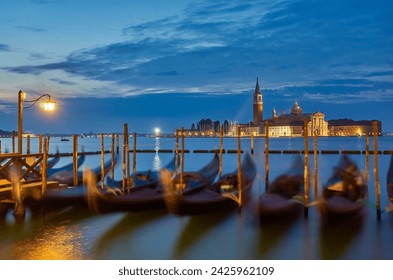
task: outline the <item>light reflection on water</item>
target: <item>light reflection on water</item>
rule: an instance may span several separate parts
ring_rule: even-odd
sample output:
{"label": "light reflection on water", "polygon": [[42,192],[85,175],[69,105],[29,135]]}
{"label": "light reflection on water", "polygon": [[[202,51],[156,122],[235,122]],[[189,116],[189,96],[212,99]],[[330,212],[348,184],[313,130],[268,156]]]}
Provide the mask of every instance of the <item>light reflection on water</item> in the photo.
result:
{"label": "light reflection on water", "polygon": [[74,225],[62,224],[64,225],[52,226],[48,226],[37,236],[31,240],[24,240],[17,242],[11,250],[14,251],[16,259],[38,260],[45,260],[56,259],[60,260],[73,259],[84,259],[86,254],[84,251],[83,240],[83,229],[78,225]]}
{"label": "light reflection on water", "polygon": [[[85,210],[72,209],[35,216],[28,215],[23,224],[18,224],[14,221],[11,211],[0,223],[0,259],[190,259],[393,259],[393,213],[383,214],[381,222],[377,223],[375,209],[371,202],[368,207],[362,224],[349,224],[343,227],[334,227],[323,225],[314,206],[310,207],[308,220],[301,216],[290,222],[259,226],[256,213],[256,202],[259,195],[264,192],[264,139],[255,139],[255,153],[254,158],[257,163],[258,175],[253,187],[253,199],[241,212],[219,213],[188,217],[178,217],[163,211],[120,213],[104,215],[96,215]],[[150,153],[137,153],[137,170],[158,169],[171,160],[174,154]],[[364,149],[363,138],[327,138],[320,140],[320,149],[333,149],[343,147],[347,149]],[[270,178],[272,180],[288,167],[291,161],[291,155],[277,154],[269,154]],[[334,165],[338,162],[339,155],[318,155],[320,182],[326,182]],[[212,158],[212,154],[198,154],[190,153],[185,155],[185,170],[197,170]],[[174,149],[174,140],[166,139],[150,138],[137,141],[146,149]],[[380,155],[379,160],[381,187],[381,205],[386,207],[387,201],[385,181],[390,155]],[[271,149],[302,149],[302,139],[271,139],[270,144]],[[186,149],[212,149],[217,147],[218,139],[185,139]],[[236,155],[224,154],[223,171],[228,172],[236,169]],[[391,149],[393,138],[383,137],[380,141],[381,150]],[[236,149],[236,139],[224,139],[224,149]],[[364,155],[351,155],[363,170],[365,165]],[[86,160],[93,166],[99,163],[99,156],[93,156]],[[375,201],[374,184],[370,183],[370,202]],[[370,157],[370,182],[373,182],[373,158]],[[246,150],[249,146],[249,141],[242,139],[242,147]],[[118,179],[122,169],[118,166],[115,175]],[[312,154],[310,156],[310,171],[313,167]],[[63,158],[62,162],[66,163],[72,158]],[[90,142],[89,147],[96,145]],[[57,142],[52,138],[52,144]]]}

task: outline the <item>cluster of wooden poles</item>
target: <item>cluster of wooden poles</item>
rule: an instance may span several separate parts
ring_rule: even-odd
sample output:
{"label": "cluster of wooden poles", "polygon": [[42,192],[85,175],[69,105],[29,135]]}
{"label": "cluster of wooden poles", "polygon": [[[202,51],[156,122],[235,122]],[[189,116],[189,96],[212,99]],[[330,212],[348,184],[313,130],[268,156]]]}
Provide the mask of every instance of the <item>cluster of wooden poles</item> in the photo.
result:
{"label": "cluster of wooden poles", "polygon": [[[179,185],[183,190],[185,186],[184,181],[184,157],[185,153],[184,134],[184,130],[182,127],[180,130],[176,130],[175,137],[175,176],[179,178]],[[131,186],[130,177],[130,155],[128,131],[128,124],[125,123],[123,129],[123,145],[122,168],[122,191],[125,192],[125,191],[129,192]],[[240,207],[242,204],[242,185],[241,154],[240,127],[238,127],[237,147],[238,183],[238,201]],[[219,154],[219,178],[222,174],[223,141],[223,127],[220,127],[220,148],[218,152]],[[132,173],[136,172],[136,154],[137,136],[134,131],[133,138],[133,156]],[[101,134],[101,156],[102,176],[101,185],[104,189],[103,167],[104,165],[104,151],[103,134]],[[114,157],[114,137],[112,137],[112,164]],[[179,138],[181,138],[181,147],[179,150]],[[114,176],[112,167],[112,178]]]}
{"label": "cluster of wooden poles", "polygon": [[[123,192],[130,191],[131,184],[130,180],[131,176],[130,172],[136,172],[136,155],[137,135],[135,131],[133,134],[133,152],[132,169],[130,165],[130,150],[128,126],[125,122],[123,129],[122,183]],[[304,124],[304,216],[308,217],[309,199],[309,140],[308,123],[305,119]],[[184,129],[176,130],[175,155],[175,175],[179,175],[180,186],[183,186],[184,160],[185,149],[184,148]],[[374,161],[374,170],[376,205],[377,219],[381,220],[380,189],[380,185],[378,173],[378,125],[376,121],[373,124],[374,147],[373,151]],[[269,124],[266,120],[265,127],[265,192],[269,192]],[[237,136],[237,155],[239,191],[239,204],[241,207],[242,199],[242,185],[241,154],[240,127],[238,127]],[[314,184],[314,194],[318,197],[318,175],[317,144],[317,134],[314,130],[313,135]],[[73,134],[73,182],[74,186],[78,186],[78,136]],[[39,152],[44,154],[43,163],[47,162],[48,158],[48,150],[50,138],[48,137],[43,138],[41,134],[39,136]],[[114,179],[115,151],[115,140],[117,141],[116,146],[116,152],[119,153],[119,139],[117,134],[112,134],[112,145],[111,152],[112,162],[111,175]],[[105,188],[104,178],[105,174],[104,169],[104,134],[101,134],[100,140],[101,144],[101,187]],[[369,182],[369,158],[370,154],[369,147],[369,136],[366,134],[366,149],[365,182],[367,187]],[[222,174],[223,138],[223,128],[220,127],[219,171],[220,178]],[[46,164],[41,164],[42,176],[46,178]],[[27,137],[27,144],[26,153],[30,155],[30,137]],[[180,173],[178,169],[179,163],[179,133],[181,138],[180,161]],[[253,137],[251,137],[251,152],[253,155],[254,149],[254,144]],[[43,179],[42,191],[44,192],[46,188],[46,184]],[[12,146],[14,152],[15,146],[14,136]],[[1,150],[1,140],[0,142],[0,152]]]}

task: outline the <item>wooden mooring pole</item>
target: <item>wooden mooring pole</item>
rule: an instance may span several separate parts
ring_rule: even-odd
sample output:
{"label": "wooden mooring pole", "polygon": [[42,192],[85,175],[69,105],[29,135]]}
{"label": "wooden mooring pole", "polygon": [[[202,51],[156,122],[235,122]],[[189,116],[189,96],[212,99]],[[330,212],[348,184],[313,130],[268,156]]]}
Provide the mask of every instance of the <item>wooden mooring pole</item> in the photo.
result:
{"label": "wooden mooring pole", "polygon": [[119,154],[119,134],[116,134],[116,153]]}
{"label": "wooden mooring pole", "polygon": [[220,142],[219,159],[219,178],[221,178],[222,174],[222,168],[223,152],[223,126],[220,126]]}
{"label": "wooden mooring pole", "polygon": [[268,193],[269,191],[269,123],[267,120],[265,123],[265,192]]}
{"label": "wooden mooring pole", "polygon": [[48,150],[49,152],[48,144],[48,139],[46,138],[44,139],[43,156],[42,173],[42,193],[43,195],[46,191],[47,185],[47,174],[48,156]]}
{"label": "wooden mooring pole", "polygon": [[127,168],[128,170],[127,163],[127,158],[129,153],[128,150],[128,127],[127,123],[124,123],[123,128],[123,144],[122,167],[122,190],[124,194],[127,188],[128,190],[128,185],[127,180],[128,182],[127,173]]}
{"label": "wooden mooring pole", "polygon": [[378,158],[378,123],[377,121],[373,121],[373,127],[374,145],[374,149],[373,153],[374,157],[374,168],[375,188],[376,204],[377,218],[378,222],[381,218],[380,195],[380,184],[379,179]]}
{"label": "wooden mooring pole", "polygon": [[100,135],[101,153],[101,188],[104,189],[105,187],[104,179],[105,175],[105,171],[104,156],[105,151],[104,146],[104,135],[102,132]]}
{"label": "wooden mooring pole", "polygon": [[176,129],[175,138],[175,175],[177,178],[179,171],[178,173],[179,157],[178,153],[179,151],[178,143],[179,137],[178,133],[179,133],[178,129]]}
{"label": "wooden mooring pole", "polygon": [[184,144],[184,129],[182,126],[181,131],[181,151],[180,168],[180,183],[181,193],[183,192],[184,188],[183,184],[184,178],[183,179],[184,173],[184,153],[185,149]]}
{"label": "wooden mooring pole", "polygon": [[[39,134],[39,145],[38,150],[40,154],[43,153],[43,138],[42,134]],[[40,164],[40,168],[42,171],[43,166],[43,162],[41,162]]]}
{"label": "wooden mooring pole", "polygon": [[250,139],[250,144],[251,154],[254,154],[254,138],[253,134],[251,134]]}
{"label": "wooden mooring pole", "polygon": [[30,154],[30,148],[31,140],[30,142],[31,138],[30,140],[30,135],[27,135],[26,148],[26,154]]}
{"label": "wooden mooring pole", "polygon": [[366,193],[367,198],[369,194],[368,193],[369,175],[369,136],[370,135],[366,134],[366,138],[365,157],[365,174],[366,192]]}
{"label": "wooden mooring pole", "polygon": [[313,151],[314,169],[314,199],[318,199],[319,196],[318,191],[318,160],[317,141],[317,132],[318,131],[314,130],[313,143]]}
{"label": "wooden mooring pole", "polygon": [[136,171],[136,155],[137,139],[137,134],[138,133],[134,132],[133,137],[133,163],[132,172],[135,173]]}
{"label": "wooden mooring pole", "polygon": [[12,131],[12,153],[15,153],[15,131]]}
{"label": "wooden mooring pole", "polygon": [[114,178],[115,162],[115,135],[116,134],[112,133],[111,144],[111,177],[113,181]]}
{"label": "wooden mooring pole", "polygon": [[304,119],[304,215],[307,219],[308,215],[308,211],[309,195],[309,176],[308,151],[308,121]]}
{"label": "wooden mooring pole", "polygon": [[[77,135],[73,135],[73,182],[74,186],[77,186],[78,184],[78,137]],[[48,143],[49,141],[49,139],[45,138],[47,141]]]}
{"label": "wooden mooring pole", "polygon": [[243,181],[242,177],[241,158],[241,129],[239,125],[237,128],[237,159],[238,175],[237,173],[238,179],[237,177],[238,185],[238,191],[239,209],[240,211],[242,206],[243,200]]}

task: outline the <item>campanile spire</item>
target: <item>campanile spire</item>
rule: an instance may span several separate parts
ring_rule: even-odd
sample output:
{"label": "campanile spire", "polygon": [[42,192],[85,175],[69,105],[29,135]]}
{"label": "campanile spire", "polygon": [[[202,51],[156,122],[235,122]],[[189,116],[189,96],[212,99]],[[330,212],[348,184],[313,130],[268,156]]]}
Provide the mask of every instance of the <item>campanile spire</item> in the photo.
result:
{"label": "campanile spire", "polygon": [[254,124],[261,123],[263,120],[263,108],[262,93],[260,89],[258,76],[257,78],[253,99],[253,120]]}

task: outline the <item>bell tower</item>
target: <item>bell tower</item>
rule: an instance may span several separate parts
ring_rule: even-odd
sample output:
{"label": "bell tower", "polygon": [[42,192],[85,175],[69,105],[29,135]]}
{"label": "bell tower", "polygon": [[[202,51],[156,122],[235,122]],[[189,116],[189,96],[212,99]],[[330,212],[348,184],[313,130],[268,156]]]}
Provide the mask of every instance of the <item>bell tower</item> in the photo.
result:
{"label": "bell tower", "polygon": [[253,120],[254,124],[257,124],[262,122],[263,120],[263,107],[262,94],[259,85],[258,79],[257,77],[256,85],[253,97]]}

